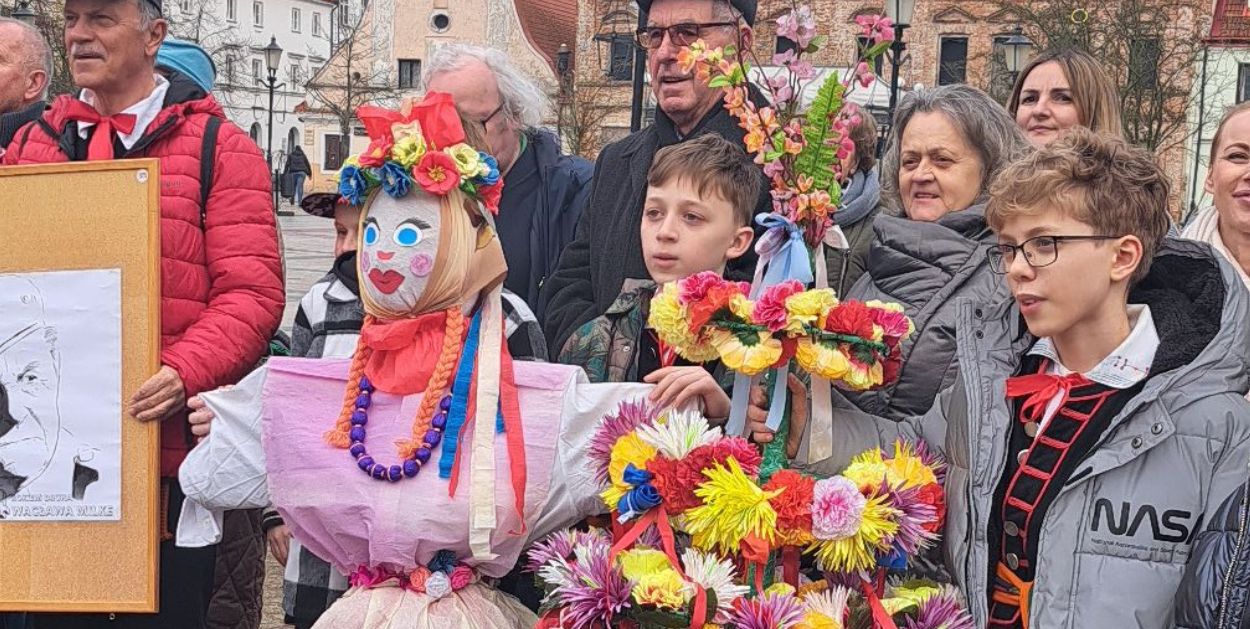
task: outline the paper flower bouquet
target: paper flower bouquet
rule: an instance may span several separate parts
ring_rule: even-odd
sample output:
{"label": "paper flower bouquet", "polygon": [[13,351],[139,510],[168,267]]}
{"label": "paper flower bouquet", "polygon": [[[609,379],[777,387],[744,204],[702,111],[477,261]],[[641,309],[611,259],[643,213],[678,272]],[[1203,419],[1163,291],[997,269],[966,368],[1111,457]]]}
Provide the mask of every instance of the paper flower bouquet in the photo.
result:
{"label": "paper flower bouquet", "polygon": [[[741,437],[723,435],[696,412],[657,411],[643,403],[626,402],[602,423],[591,444],[590,456],[603,489],[600,495],[614,516],[613,531],[559,532],[532,547],[529,565],[545,587],[546,627],[703,627],[709,624],[730,627],[938,627],[942,624],[888,624],[893,618],[928,609],[923,603],[959,599],[935,584],[887,587],[886,573],[906,571],[909,559],[936,542],[944,514],[943,463],[919,444],[896,443],[891,451],[874,449],[861,453],[840,475],[821,479],[782,469],[764,483],[757,478],[762,459],[757,449]],[[826,578],[802,588],[799,561],[802,553],[811,555]],[[849,624],[855,599],[869,610],[869,624]],[[941,603],[958,617],[962,605]],[[783,583],[770,585],[779,571]]]}
{"label": "paper flower bouquet", "polygon": [[662,341],[686,359],[698,362],[719,359],[730,369],[750,376],[782,365],[793,358],[802,369],[853,390],[866,390],[894,380],[900,360],[900,345],[915,329],[898,305],[872,301],[866,303],[855,301],[839,302],[832,289],[805,290],[801,283],[791,279],[764,289],[757,300],[748,299],[749,287],[746,283],[726,281],[714,272],[705,272],[665,285],[652,301],[648,323]]}

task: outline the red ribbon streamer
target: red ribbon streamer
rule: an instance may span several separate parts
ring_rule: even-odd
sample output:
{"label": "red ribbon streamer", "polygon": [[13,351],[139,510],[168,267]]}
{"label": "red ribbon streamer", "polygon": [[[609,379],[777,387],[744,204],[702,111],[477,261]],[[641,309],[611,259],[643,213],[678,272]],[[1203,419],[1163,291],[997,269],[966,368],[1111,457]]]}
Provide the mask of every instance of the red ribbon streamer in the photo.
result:
{"label": "red ribbon streamer", "polygon": [[[677,557],[674,534],[669,522],[665,508],[661,505],[649,510],[632,526],[620,536],[610,550],[610,560],[615,561],[616,556],[634,543],[652,525],[656,526],[661,538],[663,550],[675,571],[686,581],[690,581]],[[706,625],[707,605],[707,597],[705,589],[697,583],[692,583],[696,590],[691,619],[690,629],[700,629]],[[617,538],[615,511],[613,517],[614,538]]]}
{"label": "red ribbon streamer", "polygon": [[798,547],[791,545],[782,546],[781,554],[784,582],[797,589],[798,585],[800,554]]}
{"label": "red ribbon streamer", "polygon": [[861,583],[861,588],[872,612],[873,624],[874,629],[898,629],[889,613],[884,609],[879,595],[876,589],[868,579],[863,579]]}

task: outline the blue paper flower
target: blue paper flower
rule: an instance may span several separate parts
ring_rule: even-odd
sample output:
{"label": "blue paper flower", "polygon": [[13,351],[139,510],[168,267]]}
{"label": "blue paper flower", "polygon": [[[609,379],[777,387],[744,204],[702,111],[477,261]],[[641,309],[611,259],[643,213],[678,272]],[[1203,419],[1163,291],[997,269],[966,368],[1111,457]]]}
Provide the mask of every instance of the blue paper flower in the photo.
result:
{"label": "blue paper flower", "polygon": [[410,190],[413,182],[410,171],[397,162],[388,161],[378,170],[382,188],[387,194],[394,198],[400,198],[406,196]]}
{"label": "blue paper flower", "polygon": [[368,192],[368,181],[361,169],[355,166],[344,166],[339,174],[339,194],[355,207],[361,205]]}
{"label": "blue paper flower", "polygon": [[449,573],[455,568],[457,561],[455,552],[447,549],[442,549],[437,552],[435,556],[428,565],[428,569],[434,572],[440,572]]}
{"label": "blue paper flower", "polygon": [[494,157],[483,152],[479,152],[479,157],[488,168],[489,172],[485,175],[481,175],[476,178],[477,182],[487,186],[496,184],[500,178],[500,174],[497,161]]}

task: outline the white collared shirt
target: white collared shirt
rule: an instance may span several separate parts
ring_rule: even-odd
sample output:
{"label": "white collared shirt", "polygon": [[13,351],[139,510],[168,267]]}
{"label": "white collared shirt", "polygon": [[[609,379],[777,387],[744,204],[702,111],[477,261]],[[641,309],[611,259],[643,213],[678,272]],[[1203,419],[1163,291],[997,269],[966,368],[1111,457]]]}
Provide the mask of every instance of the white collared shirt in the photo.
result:
{"label": "white collared shirt", "polygon": [[[124,134],[117,132],[122,144],[127,150],[131,149],[144,134],[148,127],[152,123],[163,108],[165,97],[169,87],[169,82],[162,76],[154,73],[155,87],[147,97],[119,113],[132,114],[136,116],[136,124],[130,133]],[[88,105],[95,106],[96,98],[92,90],[83,88],[79,98]],[[96,123],[78,122],[78,135],[84,140],[88,138],[88,131]]]}
{"label": "white collared shirt", "polygon": [[[1093,368],[1083,374],[1089,380],[1116,389],[1127,389],[1146,379],[1148,376],[1160,343],[1149,307],[1145,305],[1129,305],[1127,309],[1131,330],[1127,338],[1114,350]],[[1050,362],[1046,373],[1061,376],[1072,373],[1060,361],[1052,340],[1047,337],[1038,340],[1027,354],[1049,358]],[[1038,433],[1046,426],[1057,412],[1064,396],[1061,391],[1047,405]]]}

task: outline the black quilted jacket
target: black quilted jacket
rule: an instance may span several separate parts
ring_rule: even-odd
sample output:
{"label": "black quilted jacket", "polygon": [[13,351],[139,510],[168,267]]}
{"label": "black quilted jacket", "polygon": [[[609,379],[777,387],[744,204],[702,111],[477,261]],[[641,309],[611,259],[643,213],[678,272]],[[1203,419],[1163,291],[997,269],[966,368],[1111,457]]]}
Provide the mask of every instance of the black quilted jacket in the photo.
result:
{"label": "black quilted jacket", "polygon": [[1177,595],[1176,624],[1179,629],[1250,629],[1250,527],[1247,522],[1250,517],[1250,481],[1225,500],[1205,529],[1194,542],[1184,578]]}

